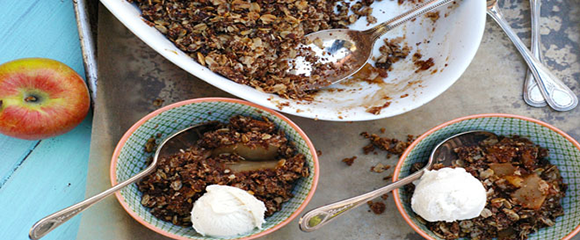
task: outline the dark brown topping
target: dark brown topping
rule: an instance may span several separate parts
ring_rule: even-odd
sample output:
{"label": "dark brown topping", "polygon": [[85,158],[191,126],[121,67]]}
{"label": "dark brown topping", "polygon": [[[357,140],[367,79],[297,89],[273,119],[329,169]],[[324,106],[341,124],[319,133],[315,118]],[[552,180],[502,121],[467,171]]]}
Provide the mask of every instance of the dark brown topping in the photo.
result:
{"label": "dark brown topping", "polygon": [[[198,142],[190,148],[172,156],[160,159],[156,171],[138,183],[138,188],[143,194],[141,203],[155,216],[160,219],[171,222],[177,225],[191,226],[190,212],[195,201],[205,193],[205,187],[214,184],[234,186],[246,190],[265,203],[267,210],[265,216],[269,216],[281,209],[282,204],[290,199],[295,182],[302,177],[307,177],[309,173],[304,154],[299,153],[292,147],[282,132],[278,132],[275,127],[270,121],[252,119],[248,117],[237,116],[230,119],[230,124],[219,126],[217,130],[206,132]],[[235,171],[232,164],[244,161],[244,157],[236,153],[227,153],[215,154],[211,152],[218,148],[238,144],[257,147],[277,145],[277,153],[274,168],[268,167],[245,171]]]}
{"label": "dark brown topping", "polygon": [[425,71],[429,69],[433,66],[434,66],[434,62],[433,58],[430,58],[424,61],[423,60],[419,60],[414,62],[415,66],[419,68],[414,72],[417,73],[421,71]]}
{"label": "dark brown topping", "polygon": [[[407,141],[403,141],[393,138],[380,137],[376,134],[370,134],[367,132],[362,132],[360,135],[370,140],[370,145],[368,145],[364,148],[370,148],[369,146],[377,147],[380,149],[392,154],[399,155],[403,153],[410,144],[414,141],[414,138],[411,134],[407,136]],[[368,153],[365,149],[365,154]]]}
{"label": "dark brown topping", "polygon": [[351,166],[354,162],[354,160],[358,157],[354,156],[350,158],[345,158],[341,161],[345,163],[347,164],[345,165]]}
{"label": "dark brown topping", "polygon": [[386,207],[386,206],[383,202],[377,201],[376,202],[368,201],[367,203],[372,211],[373,213],[377,214],[381,214],[385,211]]}
{"label": "dark brown topping", "polygon": [[365,111],[375,115],[379,115],[383,109],[389,107],[391,103],[391,101],[386,101],[382,106],[370,107]]}
{"label": "dark brown topping", "polygon": [[[548,155],[547,150],[536,145],[527,139],[516,136],[509,138],[501,136],[499,141],[488,141],[473,147],[461,147],[454,150],[460,159],[454,165],[463,168],[481,181],[487,192],[487,203],[480,216],[473,219],[457,221],[452,223],[440,222],[425,222],[426,226],[438,236],[447,239],[467,238],[478,239],[527,239],[528,235],[535,232],[540,228],[552,226],[558,216],[562,216],[564,212],[560,202],[565,195],[567,187],[564,183],[558,168],[546,159]],[[411,171],[417,171],[425,164],[414,164]],[[408,186],[404,189],[412,194],[414,187]]]}

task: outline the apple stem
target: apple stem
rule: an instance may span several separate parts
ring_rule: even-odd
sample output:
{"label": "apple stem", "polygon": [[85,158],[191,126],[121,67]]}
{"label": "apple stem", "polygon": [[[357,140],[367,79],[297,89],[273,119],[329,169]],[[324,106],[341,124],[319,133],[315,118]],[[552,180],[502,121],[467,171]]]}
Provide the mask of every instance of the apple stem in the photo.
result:
{"label": "apple stem", "polygon": [[24,100],[24,101],[29,102],[36,102],[38,100],[37,97],[33,96],[27,96]]}

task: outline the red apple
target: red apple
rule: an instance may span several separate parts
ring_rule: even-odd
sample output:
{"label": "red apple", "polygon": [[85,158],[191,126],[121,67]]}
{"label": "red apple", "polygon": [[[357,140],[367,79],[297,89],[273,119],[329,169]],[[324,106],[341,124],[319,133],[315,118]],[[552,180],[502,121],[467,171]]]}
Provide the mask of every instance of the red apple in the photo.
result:
{"label": "red apple", "polygon": [[56,136],[68,132],[78,125],[85,117],[89,111],[90,101],[87,87],[84,81],[73,69],[62,63],[54,60],[41,58],[27,58],[12,61],[0,65],[0,133],[6,135],[18,138],[32,140],[42,139]]}

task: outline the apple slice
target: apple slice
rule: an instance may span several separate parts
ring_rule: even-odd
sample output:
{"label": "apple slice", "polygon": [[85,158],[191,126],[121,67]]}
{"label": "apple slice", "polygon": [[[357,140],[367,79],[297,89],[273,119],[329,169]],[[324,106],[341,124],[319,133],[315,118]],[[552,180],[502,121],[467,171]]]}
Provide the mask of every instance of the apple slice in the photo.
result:
{"label": "apple slice", "polygon": [[266,145],[268,146],[255,145],[257,146],[249,146],[243,143],[231,144],[233,145],[222,146],[212,150],[212,157],[224,153],[236,153],[242,157],[249,161],[261,161],[275,159],[278,154],[279,145],[271,144]]}
{"label": "apple slice", "polygon": [[258,170],[275,169],[279,164],[280,166],[280,161],[276,160],[268,160],[264,161],[243,161],[228,163],[224,166],[234,172],[239,172],[254,171]]}
{"label": "apple slice", "polygon": [[533,173],[525,177],[521,183],[522,187],[516,190],[511,196],[521,205],[525,208],[534,209],[539,209],[542,205],[547,195],[549,187],[549,184],[540,178],[537,174]]}
{"label": "apple slice", "polygon": [[516,167],[515,167],[510,163],[492,163],[488,166],[495,172],[493,173],[499,177],[503,177],[508,175],[512,175],[516,171]]}

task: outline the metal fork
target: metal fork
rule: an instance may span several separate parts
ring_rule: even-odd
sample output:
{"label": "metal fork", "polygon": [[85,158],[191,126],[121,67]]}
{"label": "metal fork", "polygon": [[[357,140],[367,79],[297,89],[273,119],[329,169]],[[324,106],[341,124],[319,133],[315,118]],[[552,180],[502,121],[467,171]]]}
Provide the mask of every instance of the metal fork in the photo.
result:
{"label": "metal fork", "polygon": [[[531,16],[531,52],[539,61],[543,63],[543,60],[541,52],[540,33],[540,20],[541,0],[530,0]],[[543,107],[547,105],[547,104],[538,86],[533,77],[532,73],[528,70],[524,86],[523,95],[524,101],[529,105],[535,107]]]}

